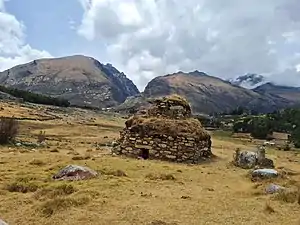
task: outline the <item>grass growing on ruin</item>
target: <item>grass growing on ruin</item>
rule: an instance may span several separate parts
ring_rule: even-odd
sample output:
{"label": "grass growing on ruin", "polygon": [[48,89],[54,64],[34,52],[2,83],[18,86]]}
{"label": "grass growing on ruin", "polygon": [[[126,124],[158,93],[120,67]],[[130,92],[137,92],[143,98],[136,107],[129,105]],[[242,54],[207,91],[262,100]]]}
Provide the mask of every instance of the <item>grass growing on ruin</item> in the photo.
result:
{"label": "grass growing on ruin", "polygon": [[165,134],[176,137],[177,136],[188,136],[196,138],[205,138],[209,135],[203,128],[201,124],[197,119],[191,118],[180,120],[152,117],[135,116],[130,119],[131,129],[150,135],[165,135]]}

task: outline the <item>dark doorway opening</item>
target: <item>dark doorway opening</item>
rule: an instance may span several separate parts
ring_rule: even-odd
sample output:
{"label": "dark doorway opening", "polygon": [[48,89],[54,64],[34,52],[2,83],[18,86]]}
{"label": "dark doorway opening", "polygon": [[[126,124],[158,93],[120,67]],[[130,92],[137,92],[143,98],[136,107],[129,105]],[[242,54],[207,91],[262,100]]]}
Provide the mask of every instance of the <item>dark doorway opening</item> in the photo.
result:
{"label": "dark doorway opening", "polygon": [[144,159],[149,159],[149,149],[141,149],[140,157]]}

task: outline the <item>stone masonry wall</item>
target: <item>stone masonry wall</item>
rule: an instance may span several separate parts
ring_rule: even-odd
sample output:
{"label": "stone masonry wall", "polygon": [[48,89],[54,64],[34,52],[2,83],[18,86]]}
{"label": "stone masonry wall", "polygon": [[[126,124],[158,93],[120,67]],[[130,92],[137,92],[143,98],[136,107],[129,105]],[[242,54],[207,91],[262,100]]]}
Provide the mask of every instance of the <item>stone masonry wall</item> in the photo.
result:
{"label": "stone masonry wall", "polygon": [[[177,162],[196,163],[203,159],[212,156],[211,149],[211,140],[209,135],[201,135],[195,136],[195,131],[184,136],[178,135],[176,136],[174,133],[182,134],[182,132],[172,132],[172,136],[161,132],[160,128],[151,125],[151,121],[143,125],[143,119],[148,118],[156,120],[156,123],[173,120],[176,125],[184,124],[191,117],[191,109],[188,103],[184,99],[172,97],[174,98],[167,98],[157,99],[151,102],[154,105],[141,115],[136,115],[132,117],[125,122],[126,127],[120,134],[120,138],[117,145],[112,151],[116,154],[135,158],[140,157],[147,159],[157,159]],[[199,126],[196,125],[195,129],[199,129],[200,133],[203,128],[199,122]],[[146,132],[149,128],[151,132]],[[173,129],[178,128],[173,126]]]}
{"label": "stone masonry wall", "polygon": [[202,159],[211,156],[210,139],[204,140],[198,140],[194,138],[190,137],[182,137],[178,136],[175,138],[167,135],[145,136],[141,137],[139,134],[131,133],[127,131],[120,135],[123,137],[120,141],[120,145],[113,151],[117,154],[123,155],[136,158],[138,157],[142,157],[142,151],[149,151],[149,159],[158,159],[177,162],[197,163]]}
{"label": "stone masonry wall", "polygon": [[182,106],[178,105],[173,105],[173,103],[171,102],[166,103],[164,102],[160,102],[148,110],[148,116],[163,117],[165,117],[177,119],[181,119],[186,118],[191,116],[191,112],[192,111],[188,110]]}

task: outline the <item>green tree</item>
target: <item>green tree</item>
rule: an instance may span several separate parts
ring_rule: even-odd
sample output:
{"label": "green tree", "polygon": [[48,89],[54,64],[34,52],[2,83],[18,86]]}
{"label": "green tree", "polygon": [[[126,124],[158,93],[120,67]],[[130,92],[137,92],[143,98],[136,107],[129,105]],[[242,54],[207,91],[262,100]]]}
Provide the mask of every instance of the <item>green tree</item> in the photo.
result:
{"label": "green tree", "polygon": [[297,126],[292,132],[290,138],[291,140],[294,144],[296,148],[300,148],[300,126]]}
{"label": "green tree", "polygon": [[267,137],[273,134],[273,132],[272,123],[270,122],[268,118],[264,117],[256,117],[258,118],[253,118],[252,123],[251,121],[251,125],[250,132],[252,137],[259,139],[264,139],[269,138]]}

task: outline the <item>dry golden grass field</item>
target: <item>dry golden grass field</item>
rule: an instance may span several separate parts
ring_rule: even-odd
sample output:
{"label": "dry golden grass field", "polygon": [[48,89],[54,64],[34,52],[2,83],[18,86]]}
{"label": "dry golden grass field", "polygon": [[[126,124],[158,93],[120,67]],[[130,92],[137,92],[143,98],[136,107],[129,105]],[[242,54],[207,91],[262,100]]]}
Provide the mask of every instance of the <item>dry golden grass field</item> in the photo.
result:
{"label": "dry golden grass field", "polygon": [[[34,148],[29,147],[5,146],[0,146],[0,218],[11,225],[75,225],[79,224],[104,225],[158,225],[245,224],[300,225],[300,205],[297,201],[290,203],[285,199],[264,194],[264,188],[270,181],[255,184],[247,175],[249,171],[234,167],[230,163],[235,150],[238,146],[243,150],[255,149],[255,145],[246,141],[237,140],[217,133],[212,135],[213,146],[212,151],[218,157],[212,162],[196,165],[179,164],[149,160],[141,160],[129,159],[110,155],[109,147],[104,145],[117,138],[124,124],[124,120],[116,116],[99,114],[90,111],[75,109],[66,109],[62,110],[43,106],[30,106],[4,103],[0,103],[0,116],[14,116],[20,119],[20,132],[16,140],[35,142],[40,131],[45,131],[47,146]],[[267,156],[274,160],[276,168],[295,171],[273,182],[287,186],[299,186],[300,180],[300,155],[296,152],[286,152],[268,149]],[[97,178],[89,180],[68,182],[64,181],[55,181],[51,179],[52,175],[68,164],[85,165],[101,173]]]}

